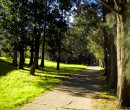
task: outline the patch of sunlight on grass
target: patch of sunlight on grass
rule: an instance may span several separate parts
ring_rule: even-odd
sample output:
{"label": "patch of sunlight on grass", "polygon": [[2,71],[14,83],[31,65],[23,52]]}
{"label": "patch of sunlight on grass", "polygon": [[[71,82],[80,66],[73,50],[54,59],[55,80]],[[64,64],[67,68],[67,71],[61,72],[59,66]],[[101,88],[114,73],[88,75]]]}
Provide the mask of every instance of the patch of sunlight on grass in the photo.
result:
{"label": "patch of sunlight on grass", "polygon": [[116,90],[112,89],[109,88],[107,84],[108,83],[106,83],[102,84],[102,86],[103,92],[101,92],[101,96],[105,98],[109,98],[111,100],[116,100]]}
{"label": "patch of sunlight on grass", "polygon": [[54,62],[49,61],[45,60],[45,68],[41,68],[36,70],[36,76],[33,76],[29,75],[30,67],[28,64],[29,63],[29,59],[26,59],[25,62],[26,63],[24,68],[26,69],[22,70],[16,70],[9,62],[13,61],[10,59],[4,58],[0,58],[0,110],[18,110],[21,105],[28,103],[33,100],[34,100],[34,98],[41,95],[41,94],[50,90],[53,88],[63,80],[61,79],[63,79],[67,78],[70,74],[74,74],[77,71],[82,70],[86,68],[86,66],[80,65],[73,65],[61,64],[61,70],[56,70],[56,63]]}
{"label": "patch of sunlight on grass", "polygon": [[104,110],[111,110],[109,108],[105,108]]}
{"label": "patch of sunlight on grass", "polygon": [[101,90],[100,95],[102,98],[100,101],[101,106],[100,104],[101,108],[100,106],[101,110],[109,110],[114,109],[112,110],[117,110],[116,105],[116,90],[112,89],[110,89],[106,82],[103,82],[102,87],[102,92]]}
{"label": "patch of sunlight on grass", "polygon": [[98,66],[99,71],[100,70],[105,70],[103,69],[105,68],[101,67]]}
{"label": "patch of sunlight on grass", "polygon": [[103,67],[98,66],[98,70],[99,70],[101,74],[104,74],[105,70]]}

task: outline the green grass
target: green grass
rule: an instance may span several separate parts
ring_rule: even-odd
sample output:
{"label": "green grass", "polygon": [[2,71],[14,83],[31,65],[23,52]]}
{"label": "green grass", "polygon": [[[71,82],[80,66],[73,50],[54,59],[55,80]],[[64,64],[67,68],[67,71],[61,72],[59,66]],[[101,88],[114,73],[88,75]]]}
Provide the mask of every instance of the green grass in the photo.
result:
{"label": "green grass", "polygon": [[104,68],[103,67],[99,67],[98,65],[99,70],[104,71]]}
{"label": "green grass", "polygon": [[62,82],[62,79],[64,79],[71,74],[74,74],[75,72],[86,68],[86,66],[80,65],[64,64],[60,64],[61,68],[61,70],[56,70],[56,63],[54,62],[49,61],[45,60],[45,68],[41,68],[36,70],[36,76],[33,76],[29,75],[30,68],[29,65],[27,65],[29,61],[30,60],[26,59],[25,69],[23,70],[18,70],[15,68],[10,64],[11,60],[11,59],[4,58],[0,58],[0,110],[18,110],[21,105],[22,107],[22,105],[30,102],[30,101],[34,100],[35,97],[39,96],[43,93],[48,91],[55,87],[56,85]]}
{"label": "green grass", "polygon": [[105,70],[103,69],[105,68],[99,67],[98,68],[101,74],[101,79],[104,80],[101,85],[101,89],[102,89],[100,92],[100,97],[102,97],[100,100],[98,106],[97,104],[98,108],[98,109],[103,110],[119,110],[117,109],[116,96],[116,90],[115,89],[111,89],[109,86],[107,81],[105,81],[106,76],[105,78],[103,75]]}
{"label": "green grass", "polygon": [[104,82],[102,85],[103,92],[101,94],[102,97],[107,98],[111,100],[116,100],[116,90],[114,89],[109,88],[108,84],[106,83],[108,82]]}
{"label": "green grass", "polygon": [[102,109],[100,110],[113,110],[111,109],[115,110],[119,110],[117,109],[116,96],[116,90],[114,89],[109,88],[108,83],[104,81],[101,86],[102,90],[100,93],[100,95],[102,98],[100,101],[101,107]]}

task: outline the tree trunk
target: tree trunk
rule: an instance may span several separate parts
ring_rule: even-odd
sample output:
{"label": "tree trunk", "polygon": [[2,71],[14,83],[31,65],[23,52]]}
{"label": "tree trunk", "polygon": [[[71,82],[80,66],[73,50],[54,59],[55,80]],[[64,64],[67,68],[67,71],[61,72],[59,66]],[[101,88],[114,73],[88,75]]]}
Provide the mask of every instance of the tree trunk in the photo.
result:
{"label": "tree trunk", "polygon": [[19,60],[18,69],[24,69],[23,65],[24,67],[24,60],[25,62],[24,55],[24,49],[22,47],[20,50],[20,56]]}
{"label": "tree trunk", "polygon": [[[103,26],[102,32],[103,30],[104,44],[104,67],[105,69],[104,76],[106,76],[106,80],[109,80],[109,66],[110,68],[109,61],[109,49],[108,51],[109,45],[109,37],[105,26]],[[102,7],[103,17],[103,23],[106,23],[106,17],[105,19],[106,13],[106,9],[103,5]]]}
{"label": "tree trunk", "polygon": [[38,63],[39,51],[40,37],[40,33],[37,37],[36,39],[35,37],[35,54],[33,64],[31,67],[30,74],[32,75],[36,75],[34,74],[35,72],[35,68],[36,70]]}
{"label": "tree trunk", "polygon": [[57,64],[57,70],[60,70],[60,53],[58,53]]}
{"label": "tree trunk", "polygon": [[126,106],[126,103],[127,97],[125,97],[125,92],[126,92],[125,88],[126,90],[124,83],[125,85],[125,78],[126,80],[124,70],[125,64],[124,66],[125,62],[124,62],[125,60],[124,55],[125,57],[124,48],[124,26],[123,19],[123,15],[121,15],[117,14],[117,57],[118,73],[118,80],[117,87],[117,91],[118,105],[119,107]]}
{"label": "tree trunk", "polygon": [[104,36],[103,34],[104,40],[104,67],[105,69],[104,76],[107,76],[108,78],[109,72],[109,60],[108,56],[109,58],[108,50],[109,52],[108,48],[108,44],[109,40],[105,27],[103,28],[103,32]]}
{"label": "tree trunk", "polygon": [[111,37],[108,33],[108,31],[106,36],[107,38],[107,52],[106,50],[107,54],[107,66],[106,64],[107,68],[107,72],[106,81],[110,82],[108,81],[110,81],[111,67],[111,63],[112,53],[114,52],[111,52],[111,48],[112,42],[111,41]]}
{"label": "tree trunk", "polygon": [[42,54],[41,61],[41,65],[39,66],[43,67],[45,66],[44,63],[44,56],[45,44],[45,37],[44,35],[44,40],[42,46]]}
{"label": "tree trunk", "polygon": [[33,55],[34,51],[34,46],[31,46],[30,53],[30,60],[29,65],[32,65],[33,63],[33,57],[34,53]]}
{"label": "tree trunk", "polygon": [[17,65],[17,51],[14,51],[13,59],[12,64],[13,66],[17,67],[18,63]]}
{"label": "tree trunk", "polygon": [[109,84],[110,88],[116,89],[117,87],[117,59],[116,48],[114,42],[114,36],[111,36],[111,62],[110,66],[111,68],[110,73],[110,77]]}
{"label": "tree trunk", "polygon": [[127,20],[125,15],[127,11],[128,7],[127,0],[114,0],[115,6],[116,7],[112,7],[112,6],[107,4],[104,0],[100,0],[102,3],[103,4],[108,8],[115,12],[116,12],[117,24],[117,68],[118,72],[117,87],[117,92],[118,106],[121,107],[125,107],[130,106],[130,97],[128,93],[129,89],[129,87],[126,80],[125,71],[125,53],[124,46],[125,36],[124,21]]}
{"label": "tree trunk", "polygon": [[45,44],[46,40],[45,42],[46,38],[46,23],[47,11],[47,0],[46,1],[46,7],[45,12],[46,16],[45,14],[44,27],[44,32],[43,39],[42,52],[41,65],[39,66],[44,67],[45,66],[44,63],[44,56],[45,58],[44,54],[45,48]]}
{"label": "tree trunk", "polygon": [[[39,69],[39,65],[38,64],[39,60],[37,60],[37,64],[36,69]],[[39,57],[39,52],[38,55]]]}
{"label": "tree trunk", "polygon": [[59,36],[58,41],[58,49],[57,62],[57,70],[60,70],[60,60],[61,48],[61,28],[60,30],[59,34],[58,38]]}

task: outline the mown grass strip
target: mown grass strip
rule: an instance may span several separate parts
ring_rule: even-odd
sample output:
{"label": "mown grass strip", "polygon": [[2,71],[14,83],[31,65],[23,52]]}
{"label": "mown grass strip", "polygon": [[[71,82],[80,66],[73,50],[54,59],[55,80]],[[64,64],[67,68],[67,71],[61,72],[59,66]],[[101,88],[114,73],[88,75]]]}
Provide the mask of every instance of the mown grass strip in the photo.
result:
{"label": "mown grass strip", "polygon": [[116,100],[116,90],[115,89],[111,89],[109,86],[107,81],[105,81],[105,77],[103,75],[105,70],[103,69],[105,68],[99,67],[99,70],[102,76],[101,76],[104,81],[102,83],[101,87],[102,91],[100,91],[100,96],[102,97],[99,102],[98,107],[98,109],[103,110],[118,110],[117,106],[115,105],[117,105]]}
{"label": "mown grass strip", "polygon": [[28,64],[29,60],[30,59],[26,59],[25,69],[23,70],[18,70],[10,64],[11,60],[11,59],[4,58],[0,58],[0,110],[18,110],[20,106],[31,101],[36,97],[41,95],[43,93],[53,88],[62,81],[62,79],[66,78],[68,75],[73,74],[77,71],[82,70],[86,68],[86,66],[82,65],[63,64],[60,64],[61,68],[61,70],[56,70],[56,63],[54,62],[49,61],[45,60],[45,68],[41,68],[36,70],[36,76],[33,76],[29,75],[30,68]]}

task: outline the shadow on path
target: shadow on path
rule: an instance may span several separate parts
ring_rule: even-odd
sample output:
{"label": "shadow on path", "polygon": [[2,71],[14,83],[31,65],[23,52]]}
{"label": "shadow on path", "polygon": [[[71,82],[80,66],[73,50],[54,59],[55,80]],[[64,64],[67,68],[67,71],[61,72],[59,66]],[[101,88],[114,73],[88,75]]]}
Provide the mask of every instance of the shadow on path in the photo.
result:
{"label": "shadow on path", "polygon": [[47,93],[43,94],[43,96],[39,97],[31,103],[24,106],[19,110],[95,110],[95,105],[94,105],[98,100],[99,99],[104,99],[104,97],[101,97],[100,94],[101,88],[100,86],[103,81],[102,75],[101,74],[97,69],[97,67],[89,67],[89,68],[83,71],[78,73],[71,76],[67,79],[64,79],[63,84],[60,85],[51,91],[50,91]]}
{"label": "shadow on path", "polygon": [[72,76],[64,81],[63,85],[61,85],[57,88],[55,89],[57,90],[67,92],[71,95],[79,97],[83,97],[97,99],[104,99],[104,97],[101,97],[99,94],[100,91],[102,90],[100,86],[101,84],[102,82],[103,84],[103,79],[101,74],[98,70],[90,69],[89,68],[79,73]]}

